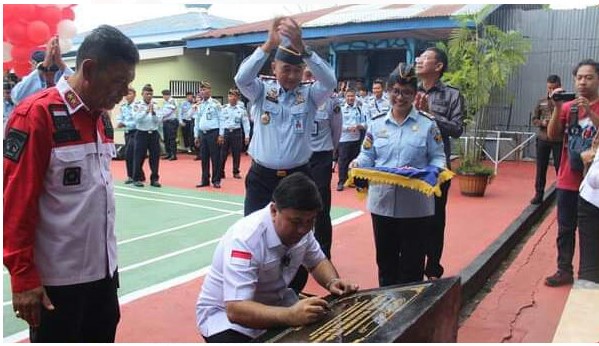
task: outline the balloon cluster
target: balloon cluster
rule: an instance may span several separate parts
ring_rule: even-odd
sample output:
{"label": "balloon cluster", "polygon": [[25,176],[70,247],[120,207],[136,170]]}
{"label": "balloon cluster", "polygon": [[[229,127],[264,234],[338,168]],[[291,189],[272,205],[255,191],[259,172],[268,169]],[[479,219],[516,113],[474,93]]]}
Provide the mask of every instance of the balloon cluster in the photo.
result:
{"label": "balloon cluster", "polygon": [[77,32],[74,20],[75,16],[72,7],[76,5],[60,5],[8,4],[3,4],[3,71],[12,69],[17,76],[22,77],[31,72],[30,57],[35,50],[46,49],[39,46],[45,46],[52,36],[58,35],[60,51],[64,53],[68,52],[72,46],[72,39]]}

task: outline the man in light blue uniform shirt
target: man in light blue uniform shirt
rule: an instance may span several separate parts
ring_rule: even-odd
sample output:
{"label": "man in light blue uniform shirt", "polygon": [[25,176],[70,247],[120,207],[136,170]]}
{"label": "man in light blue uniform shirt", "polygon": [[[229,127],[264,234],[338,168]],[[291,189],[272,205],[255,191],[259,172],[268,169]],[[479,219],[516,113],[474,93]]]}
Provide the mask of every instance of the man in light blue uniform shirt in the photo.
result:
{"label": "man in light blue uniform shirt", "polygon": [[366,102],[369,109],[369,117],[366,122],[370,125],[370,121],[374,118],[385,116],[391,108],[389,101],[385,96],[383,90],[384,92],[385,82],[381,79],[377,79],[373,82],[372,91],[372,95]]}
{"label": "man in light blue uniform shirt", "polygon": [[31,59],[36,64],[36,68],[15,85],[11,91],[11,96],[15,106],[25,98],[37,92],[53,86],[64,76],[69,76],[73,74],[73,70],[66,65],[62,58],[58,42],[58,37],[56,36],[48,40],[46,51],[37,51],[33,53]]}
{"label": "man in light blue uniform shirt", "polygon": [[[239,100],[240,94],[239,90],[235,88],[231,88],[228,93],[228,103],[223,107],[222,111],[223,125],[225,133],[224,143],[221,148],[221,178],[225,178],[225,167],[229,149],[231,149],[233,161],[233,177],[236,179],[241,179],[240,170],[240,161],[242,146],[249,143],[249,137],[250,127],[248,115],[244,105]],[[243,138],[245,133],[245,141]]]}
{"label": "man in light blue uniform shirt", "polygon": [[190,111],[194,103],[194,97],[193,92],[187,90],[186,95],[186,100],[179,106],[178,111],[178,119],[179,123],[182,128],[183,139],[184,145],[188,153],[192,153],[192,149],[194,145],[193,120],[192,115]]}
{"label": "man in light blue uniform shirt", "polygon": [[[310,165],[312,174],[320,193],[323,203],[323,208],[317,217],[315,224],[315,236],[327,258],[331,259],[332,233],[332,227],[330,214],[331,204],[331,187],[333,154],[339,143],[341,133],[342,121],[339,102],[335,95],[332,95],[317,109],[312,131],[311,146],[313,153],[310,159]],[[310,70],[306,69],[304,73],[304,81],[313,81],[313,77]]]}
{"label": "man in light blue uniform shirt", "polygon": [[342,124],[342,129],[338,151],[339,152],[338,163],[338,178],[337,191],[343,191],[348,174],[348,166],[351,161],[358,156],[360,149],[361,130],[365,129],[367,117],[363,114],[366,113],[356,99],[356,93],[355,89],[351,88],[345,92],[345,103],[341,106]]}
{"label": "man in light blue uniform shirt", "polygon": [[[254,121],[253,137],[248,150],[254,160],[245,181],[246,191],[243,214],[247,215],[262,208],[271,201],[272,192],[282,178],[296,171],[301,171],[310,175],[309,161],[312,151],[310,146],[312,125],[317,108],[330,96],[337,83],[332,67],[314,53],[306,50],[301,34],[301,29],[291,17],[274,18],[265,43],[256,49],[253,54],[242,63],[235,77],[236,85],[252,104],[252,117]],[[276,76],[271,79],[261,79],[256,77],[266,61],[271,51],[278,47],[272,67]],[[300,85],[304,68],[306,63],[312,72],[316,81],[312,84]],[[287,45],[281,45],[283,40],[289,41]]]}
{"label": "man in light blue uniform shirt", "polygon": [[[136,125],[136,120],[133,114],[133,105],[136,95],[135,89],[129,87],[127,96],[125,96],[125,101],[120,106],[120,113],[116,119],[118,128],[124,128],[125,136],[125,154],[127,178],[124,184],[130,184],[137,180],[142,182],[145,178],[143,171],[140,171],[141,177],[134,178],[134,162],[135,138],[137,130]],[[144,160],[142,157],[142,167]]]}
{"label": "man in light blue uniform shirt", "polygon": [[[136,122],[137,133],[135,138],[134,167],[133,178],[136,179],[141,176],[143,160],[149,150],[149,161],[151,172],[150,181],[150,185],[156,187],[161,187],[159,181],[159,164],[160,148],[158,128],[162,120],[162,115],[158,108],[156,102],[152,100],[153,92],[151,85],[147,84],[142,88],[142,100],[136,101],[133,105],[133,116]],[[145,185],[137,179],[133,184],[138,187],[142,187]]]}
{"label": "man in light blue uniform shirt", "polygon": [[[224,141],[224,122],[222,118],[221,103],[211,97],[212,93],[211,84],[204,80],[201,85],[202,102],[194,113],[194,133],[196,146],[200,146],[200,150],[202,165],[201,182],[195,187],[202,187],[209,186],[211,181],[214,188],[221,188],[220,148]],[[210,175],[210,165],[212,165],[212,175]]]}
{"label": "man in light blue uniform shirt", "polygon": [[10,85],[4,83],[4,87],[3,91],[4,95],[3,106],[3,125],[7,125],[6,124],[15,106],[14,105],[11,99],[10,92]]}
{"label": "man in light blue uniform shirt", "polygon": [[171,91],[167,89],[162,91],[163,101],[163,105],[161,109],[163,126],[163,134],[165,149],[167,155],[164,159],[173,160],[177,160],[177,146],[176,141],[177,131],[179,127],[179,122],[177,116],[177,104],[175,99],[171,95]]}

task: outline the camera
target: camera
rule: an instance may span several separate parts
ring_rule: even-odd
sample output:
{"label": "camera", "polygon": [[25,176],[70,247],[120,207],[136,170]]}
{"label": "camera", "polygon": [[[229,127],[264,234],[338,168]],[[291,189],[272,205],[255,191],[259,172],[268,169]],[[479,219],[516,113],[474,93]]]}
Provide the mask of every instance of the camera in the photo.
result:
{"label": "camera", "polygon": [[571,101],[575,99],[576,98],[576,94],[573,92],[561,92],[559,93],[554,93],[551,98],[555,101]]}

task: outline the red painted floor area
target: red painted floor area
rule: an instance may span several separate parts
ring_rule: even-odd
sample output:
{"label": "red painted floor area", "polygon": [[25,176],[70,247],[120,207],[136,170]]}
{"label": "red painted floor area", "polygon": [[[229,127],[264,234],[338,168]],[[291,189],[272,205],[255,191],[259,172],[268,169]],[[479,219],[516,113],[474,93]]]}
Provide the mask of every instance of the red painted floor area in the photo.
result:
{"label": "red painted floor area", "polygon": [[[514,274],[516,278],[506,279],[507,284],[502,281],[464,324],[459,332],[459,340],[466,342],[503,341],[523,341],[550,342],[569,289],[545,289],[539,280],[552,272],[555,261],[555,227],[549,222],[556,217],[552,214],[547,220],[546,231],[542,238],[539,230],[531,240],[541,237],[536,246],[528,244],[530,256],[526,256],[521,264],[515,264]],[[443,260],[447,276],[456,274],[466,266],[502,232],[527,206],[534,190],[534,162],[507,162],[500,165],[499,173],[483,198],[463,197],[459,192],[457,181],[453,182],[449,198],[445,248]],[[190,282],[127,304],[122,307],[122,317],[117,336],[118,342],[195,342],[202,341],[195,328],[195,302],[203,279],[198,279]],[[374,246],[370,217],[365,208],[365,201],[358,199],[353,189],[347,189],[342,192],[333,191],[333,205],[363,210],[365,214],[356,219],[338,226],[334,229],[332,254],[334,263],[342,276],[350,278],[364,288],[377,287],[377,281]],[[200,178],[200,161],[193,161],[192,156],[181,154],[178,161],[160,161],[160,180],[163,185],[194,189]],[[230,160],[226,172],[229,177],[223,180],[220,192],[243,195],[244,189],[244,180],[232,179]],[[113,172],[115,179],[125,179],[124,161],[114,161]],[[323,294],[324,290],[311,281],[306,288],[308,292]],[[245,154],[242,158],[242,176],[247,172],[251,160]],[[535,309],[523,308],[532,294],[535,302]],[[550,171],[548,175],[548,185],[554,181],[554,173]],[[529,285],[516,285],[516,283],[530,281]],[[509,324],[517,314],[516,323]],[[203,188],[216,192],[213,187]],[[333,186],[338,182],[334,176]],[[536,258],[542,252],[544,257]]]}

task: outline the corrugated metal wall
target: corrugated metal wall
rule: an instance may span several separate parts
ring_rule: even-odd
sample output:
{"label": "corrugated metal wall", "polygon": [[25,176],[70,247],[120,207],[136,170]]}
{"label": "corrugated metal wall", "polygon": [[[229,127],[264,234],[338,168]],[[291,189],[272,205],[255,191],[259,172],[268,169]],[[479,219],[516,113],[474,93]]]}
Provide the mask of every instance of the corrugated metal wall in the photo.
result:
{"label": "corrugated metal wall", "polygon": [[556,74],[561,77],[564,88],[568,90],[574,90],[572,69],[579,61],[589,58],[599,60],[599,7],[590,7],[585,9],[567,10],[551,10],[547,9],[525,10],[502,5],[489,19],[489,23],[496,25],[505,30],[516,30],[532,40],[532,50],[525,65],[521,66],[511,80],[508,87],[498,92],[489,108],[489,118],[488,128],[495,130],[526,131],[535,129],[530,126],[530,115],[538,99],[545,95],[547,75]]}

